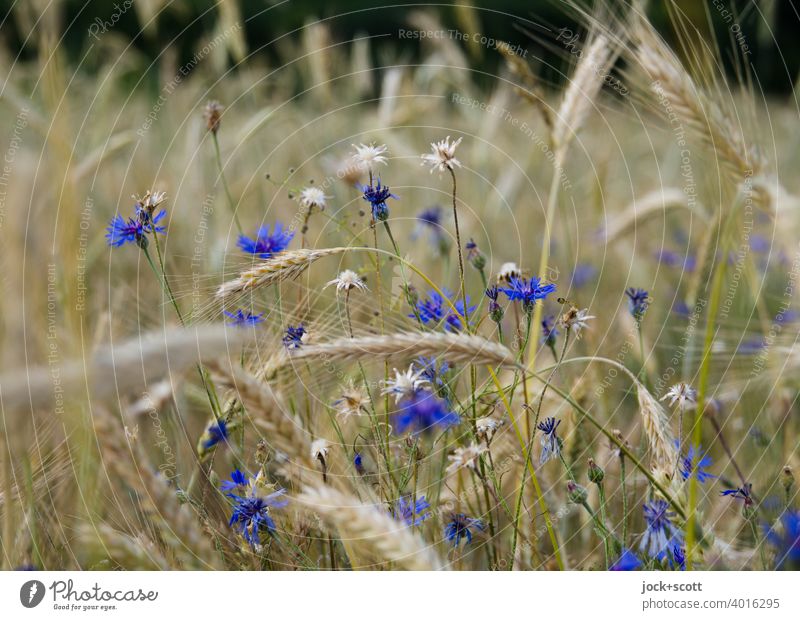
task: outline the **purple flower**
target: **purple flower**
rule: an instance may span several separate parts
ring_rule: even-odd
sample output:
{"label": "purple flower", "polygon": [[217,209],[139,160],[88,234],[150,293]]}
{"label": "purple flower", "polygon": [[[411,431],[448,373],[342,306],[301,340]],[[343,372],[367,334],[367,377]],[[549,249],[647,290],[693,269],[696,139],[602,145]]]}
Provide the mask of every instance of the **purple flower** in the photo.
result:
{"label": "purple flower", "polygon": [[750,483],[746,483],[741,487],[725,490],[720,493],[721,496],[726,496],[734,498],[732,499],[742,500],[745,507],[749,507],[753,506],[754,502],[752,495],[752,486]]}
{"label": "purple flower", "polygon": [[418,391],[399,402],[399,410],[394,417],[394,424],[395,432],[402,434],[409,430],[420,432],[430,430],[436,427],[446,429],[461,422],[458,414],[451,409],[447,402],[426,391]]}
{"label": "purple flower", "polygon": [[426,511],[430,506],[424,495],[417,498],[413,503],[410,496],[400,497],[397,502],[396,509],[397,516],[405,522],[408,526],[421,524],[426,519],[430,517],[431,513]]}
{"label": "purple flower", "polygon": [[453,543],[453,547],[458,547],[462,539],[466,538],[466,544],[471,544],[473,536],[472,528],[482,531],[484,530],[484,524],[478,519],[472,518],[462,513],[454,513],[444,528],[444,535],[447,540]]}
{"label": "purple flower", "polygon": [[287,349],[296,349],[301,347],[304,343],[304,337],[307,333],[307,332],[302,323],[297,326],[288,326],[282,339],[283,343]]}
{"label": "purple flower", "polygon": [[245,235],[240,235],[237,244],[243,252],[255,255],[262,259],[267,259],[286,249],[294,236],[294,232],[283,228],[281,223],[277,222],[271,233],[269,226],[261,226],[258,230],[255,238],[250,238]]}
{"label": "purple flower", "polygon": [[[431,323],[437,325],[444,321],[445,331],[458,332],[464,329],[464,303],[460,299],[453,302],[457,314],[453,312],[450,304],[446,302],[445,298],[436,291],[430,291],[426,299],[419,299],[415,305],[416,314],[409,314],[410,319],[418,317],[423,324]],[[453,294],[444,289],[443,294],[452,302]],[[471,314],[477,306],[469,306],[470,300],[467,296],[468,309]]]}
{"label": "purple flower", "polygon": [[557,435],[557,429],[561,421],[557,420],[553,417],[547,417],[537,425],[537,429],[541,430],[543,434],[541,438],[541,449],[540,464],[543,464],[553,458],[557,458],[560,454],[561,442]]}
{"label": "purple flower", "polygon": [[655,558],[663,558],[666,551],[683,542],[683,533],[671,522],[676,513],[669,510],[669,503],[662,499],[655,499],[643,505],[644,518],[646,523],[646,529],[642,536],[640,544],[640,550]]}
{"label": "purple flower", "polygon": [[781,528],[765,528],[766,539],[776,549],[776,569],[800,570],[800,511],[787,510],[781,517]]}
{"label": "purple flower", "polygon": [[128,243],[135,243],[141,247],[147,247],[146,234],[165,233],[166,227],[157,225],[166,215],[166,211],[162,209],[153,217],[151,212],[137,204],[135,216],[126,220],[118,214],[113,218],[107,228],[106,238],[109,246],[120,247]]}
{"label": "purple flower", "polygon": [[537,277],[528,278],[512,277],[507,288],[501,288],[500,290],[505,293],[510,301],[521,301],[523,308],[526,312],[531,312],[537,300],[542,300],[557,289],[555,284],[542,284],[541,279]]}
{"label": "purple flower", "polygon": [[630,550],[624,547],[616,561],[610,566],[609,570],[614,571],[633,571],[640,567],[642,563],[636,555]]}
{"label": "purple flower", "polygon": [[[707,453],[698,459],[699,454],[702,450],[701,448],[696,451],[693,445],[689,445],[688,454],[681,458],[680,467],[680,472],[683,480],[687,480],[693,472],[693,468],[696,474],[698,482],[702,483],[711,478],[716,478],[716,476],[703,470],[712,465],[713,462]],[[680,449],[680,441],[675,439],[675,444],[676,448]]]}
{"label": "purple flower", "polygon": [[261,313],[254,315],[249,311],[245,314],[242,309],[238,309],[234,314],[223,310],[224,315],[231,319],[227,324],[233,326],[241,327],[246,326],[253,326],[259,323],[263,322],[263,313]]}
{"label": "purple flower", "polygon": [[233,510],[229,525],[234,529],[239,531],[247,542],[254,546],[260,545],[260,531],[265,530],[269,533],[275,532],[276,526],[269,512],[273,508],[280,508],[288,505],[288,500],[282,497],[286,494],[285,488],[266,495],[261,495],[257,478],[252,481],[238,469],[231,473],[231,481],[224,481],[220,487],[227,497],[233,501]]}
{"label": "purple flower", "polygon": [[626,289],[625,294],[628,298],[629,310],[634,319],[640,321],[643,317],[650,303],[649,292],[643,289],[631,287],[631,288]]}
{"label": "purple flower", "polygon": [[372,216],[375,221],[384,221],[388,219],[389,211],[386,202],[389,198],[398,199],[397,196],[391,193],[388,186],[381,186],[381,181],[378,177],[376,185],[364,185],[359,188],[363,194],[362,198],[371,204]]}
{"label": "purple flower", "polygon": [[220,441],[227,440],[228,436],[228,429],[225,420],[220,419],[209,426],[205,434],[205,439],[202,444],[203,448],[207,450],[219,443]]}

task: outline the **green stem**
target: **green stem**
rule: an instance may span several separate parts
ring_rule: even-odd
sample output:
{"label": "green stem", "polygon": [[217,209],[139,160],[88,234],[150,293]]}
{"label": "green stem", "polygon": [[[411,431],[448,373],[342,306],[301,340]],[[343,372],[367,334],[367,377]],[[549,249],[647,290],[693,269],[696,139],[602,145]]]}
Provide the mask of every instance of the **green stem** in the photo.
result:
{"label": "green stem", "polygon": [[212,132],[216,161],[219,173],[223,186],[229,208],[234,218],[235,223],[240,234],[244,233],[241,225],[235,205],[230,192],[224,172],[219,144],[216,132]]}

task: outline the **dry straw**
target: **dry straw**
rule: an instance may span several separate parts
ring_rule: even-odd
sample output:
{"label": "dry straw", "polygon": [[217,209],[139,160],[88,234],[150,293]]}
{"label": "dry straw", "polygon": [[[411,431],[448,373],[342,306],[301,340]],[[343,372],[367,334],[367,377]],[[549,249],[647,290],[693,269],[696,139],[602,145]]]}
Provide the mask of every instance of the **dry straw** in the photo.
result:
{"label": "dry straw", "polygon": [[444,564],[432,547],[403,522],[395,520],[379,505],[367,505],[351,494],[338,491],[326,486],[308,488],[298,497],[298,501],[305,503],[332,526],[337,528],[341,538],[370,552],[383,562],[391,562],[401,569],[427,571],[444,569]]}

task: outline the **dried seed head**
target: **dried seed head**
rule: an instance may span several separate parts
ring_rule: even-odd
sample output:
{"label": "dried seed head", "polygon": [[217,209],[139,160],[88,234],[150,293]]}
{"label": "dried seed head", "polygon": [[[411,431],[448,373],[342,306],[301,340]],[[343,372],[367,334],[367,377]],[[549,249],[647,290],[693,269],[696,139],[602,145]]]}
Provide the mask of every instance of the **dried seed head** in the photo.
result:
{"label": "dried seed head", "polygon": [[224,108],[218,101],[212,100],[207,103],[204,110],[204,118],[205,118],[208,130],[215,134],[218,132],[220,124],[221,115]]}

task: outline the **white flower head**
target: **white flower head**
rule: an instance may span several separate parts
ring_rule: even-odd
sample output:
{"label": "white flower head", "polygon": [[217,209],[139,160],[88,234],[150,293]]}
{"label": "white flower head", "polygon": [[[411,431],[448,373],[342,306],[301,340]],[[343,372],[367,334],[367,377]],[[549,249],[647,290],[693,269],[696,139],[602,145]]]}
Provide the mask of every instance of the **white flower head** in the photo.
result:
{"label": "white flower head", "polygon": [[671,387],[661,399],[663,401],[669,399],[671,407],[677,403],[679,409],[684,410],[693,408],[697,403],[697,391],[689,385],[683,382],[679,382]]}
{"label": "white flower head", "polygon": [[492,417],[485,417],[476,420],[476,429],[479,437],[490,441],[496,432],[505,422]]}
{"label": "white flower head", "polygon": [[426,379],[421,378],[424,370],[415,370],[413,362],[409,367],[407,371],[403,372],[394,369],[395,377],[384,382],[384,388],[381,393],[382,395],[391,394],[395,395],[395,402],[398,403],[404,397],[413,395],[424,385],[430,382]]}
{"label": "white flower head", "polygon": [[351,157],[354,164],[361,169],[372,169],[377,164],[387,164],[387,159],[385,155],[388,151],[387,145],[379,145],[377,146],[373,143],[366,145],[362,143],[358,145],[352,145],[355,150]]}
{"label": "white flower head", "polygon": [[346,419],[353,415],[360,415],[365,408],[369,398],[360,386],[356,386],[351,378],[343,388],[339,399],[333,402],[333,405],[336,410],[337,414]]}
{"label": "white flower head", "polygon": [[516,263],[512,262],[507,262],[502,264],[497,275],[497,280],[508,282],[513,278],[518,278],[522,277],[522,271]]}
{"label": "white flower head", "polygon": [[588,308],[579,310],[573,306],[572,308],[562,315],[561,320],[562,325],[573,333],[576,338],[580,338],[580,332],[584,329],[588,329],[588,321],[597,317],[588,315]]}
{"label": "white flower head", "polygon": [[453,454],[447,456],[450,462],[445,474],[450,475],[463,468],[477,469],[479,456],[487,451],[487,447],[483,445],[480,446],[474,443],[466,447],[460,447],[455,449]]}
{"label": "white flower head", "polygon": [[455,150],[461,142],[463,138],[460,138],[451,143],[449,135],[443,140],[431,143],[432,153],[421,155],[422,161],[421,165],[429,165],[431,168],[430,172],[432,173],[437,170],[442,173],[448,170],[452,171],[456,167],[461,167],[460,161],[455,158]]}
{"label": "white flower head", "polygon": [[299,198],[300,204],[309,211],[315,207],[323,211],[327,205],[327,199],[330,197],[325,195],[323,190],[318,187],[313,186],[309,186],[300,191]]}
{"label": "white flower head", "polygon": [[317,439],[312,442],[311,447],[311,455],[312,459],[319,460],[324,462],[327,458],[330,447],[330,445],[328,441],[324,439]]}
{"label": "white flower head", "polygon": [[356,289],[364,291],[368,290],[367,286],[358,274],[351,270],[343,270],[337,277],[326,284],[324,288],[335,284],[336,286],[337,292],[344,291],[348,292],[353,289]]}
{"label": "white flower head", "polygon": [[154,210],[162,203],[166,200],[166,192],[160,191],[152,192],[148,190],[142,199],[135,195],[133,197],[134,200],[140,204],[142,208],[150,212]]}

